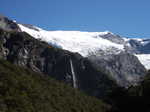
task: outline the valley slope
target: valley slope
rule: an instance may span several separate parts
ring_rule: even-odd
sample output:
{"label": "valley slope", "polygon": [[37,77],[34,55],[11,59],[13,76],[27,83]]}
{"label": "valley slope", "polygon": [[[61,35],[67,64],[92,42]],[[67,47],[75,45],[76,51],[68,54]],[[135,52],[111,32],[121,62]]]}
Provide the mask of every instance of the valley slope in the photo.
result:
{"label": "valley slope", "polygon": [[[142,77],[144,77],[146,70],[143,65],[139,61],[136,54],[142,53],[143,50],[139,46],[145,45],[145,46],[149,44],[148,40],[146,41],[142,41],[138,39],[131,39],[123,38],[110,32],[91,32],[69,31],[46,31],[40,28],[30,25],[23,24],[19,24],[5,17],[1,17],[0,22],[1,29],[3,29],[1,36],[2,50],[2,57],[12,62],[21,66],[26,66],[30,68],[35,71],[41,72],[47,74],[53,74],[55,78],[72,84],[72,86],[80,88],[86,88],[86,91],[91,91],[89,87],[96,89],[102,80],[102,77],[107,77],[115,82],[119,85],[124,87],[138,83]],[[7,31],[12,31],[10,30],[17,32],[16,33],[4,32]],[[94,92],[95,96],[100,93]],[[28,33],[29,35],[25,34]]]}

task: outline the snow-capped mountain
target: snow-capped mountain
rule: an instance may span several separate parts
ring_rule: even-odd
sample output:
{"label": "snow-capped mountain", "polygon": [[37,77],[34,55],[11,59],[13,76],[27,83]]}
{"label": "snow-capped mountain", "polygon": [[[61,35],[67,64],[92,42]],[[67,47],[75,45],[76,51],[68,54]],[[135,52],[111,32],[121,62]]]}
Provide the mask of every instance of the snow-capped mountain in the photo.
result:
{"label": "snow-capped mountain", "polygon": [[[115,51],[122,51],[124,50],[124,46],[122,44],[114,43],[106,39],[102,38],[101,37],[101,36],[109,34],[111,32],[90,32],[72,31],[46,31],[38,28],[36,29],[40,29],[38,31],[33,29],[32,27],[32,29],[28,27],[22,26],[24,25],[19,24],[19,26],[21,29],[23,31],[28,33],[34,37],[38,39],[40,39],[49,43],[49,44],[54,45],[63,49],[68,50],[72,52],[77,52],[81,54],[81,55],[85,57],[92,53],[96,52],[97,50],[101,50],[111,52],[114,47],[117,50]],[[115,52],[117,53],[119,52]]]}
{"label": "snow-capped mountain", "polygon": [[129,38],[131,39],[127,38],[129,39],[126,38],[125,40],[128,46],[128,52],[129,52],[137,57],[140,61],[145,67],[146,69],[150,69],[150,39],[146,39],[136,38]]}
{"label": "snow-capped mountain", "polygon": [[48,42],[51,45],[55,45],[53,46],[59,47],[63,49],[68,50],[72,52],[77,52],[81,54],[82,56],[87,57],[93,55],[101,55],[118,54],[121,52],[127,52],[133,54],[138,57],[138,58],[143,65],[144,65],[146,69],[150,69],[150,55],[146,55],[146,54],[150,54],[150,39],[129,38],[123,38],[119,36],[107,31],[103,32],[92,32],[72,31],[47,31],[37,27],[30,25],[26,25],[18,24],[21,30],[28,33],[29,34],[37,39]]}
{"label": "snow-capped mountain", "polygon": [[[121,86],[127,86],[137,84],[140,79],[146,74],[146,70],[143,65],[148,68],[148,58],[145,58],[143,54],[149,53],[149,40],[132,39],[124,38],[107,31],[103,32],[93,32],[71,31],[46,31],[40,28],[36,27],[32,25],[24,24],[19,24],[15,21],[13,21],[5,17],[0,17],[0,28],[2,33],[1,38],[3,43],[1,47],[2,51],[2,56],[6,59],[13,61],[13,63],[17,64],[21,66],[26,66],[35,71],[42,72],[49,74],[54,74],[53,78],[54,77],[58,79],[68,81],[73,83],[74,87],[80,87],[81,85],[76,83],[80,83],[80,78],[87,81],[83,83],[83,88],[87,87],[87,91],[89,88],[89,82],[92,88],[97,88],[99,85],[99,81],[103,83],[106,81],[104,77],[111,79]],[[141,63],[138,59],[139,55],[142,57],[140,57]],[[46,44],[44,46],[40,48],[42,44]],[[41,42],[45,40],[47,42]],[[32,39],[29,41],[28,39]],[[93,84],[96,86],[92,86]]]}

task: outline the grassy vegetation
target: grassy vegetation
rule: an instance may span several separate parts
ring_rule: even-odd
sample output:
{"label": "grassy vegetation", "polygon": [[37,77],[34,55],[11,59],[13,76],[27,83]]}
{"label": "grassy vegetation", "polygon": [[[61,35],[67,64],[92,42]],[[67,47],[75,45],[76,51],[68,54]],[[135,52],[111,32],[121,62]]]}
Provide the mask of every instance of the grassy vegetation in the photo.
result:
{"label": "grassy vegetation", "polygon": [[33,72],[27,69],[19,67],[9,63],[9,62],[2,60],[0,60],[0,112],[104,112],[110,107],[105,104],[99,100],[95,98],[87,96],[77,90],[74,89],[69,86],[50,78],[47,76],[42,75],[38,73]]}

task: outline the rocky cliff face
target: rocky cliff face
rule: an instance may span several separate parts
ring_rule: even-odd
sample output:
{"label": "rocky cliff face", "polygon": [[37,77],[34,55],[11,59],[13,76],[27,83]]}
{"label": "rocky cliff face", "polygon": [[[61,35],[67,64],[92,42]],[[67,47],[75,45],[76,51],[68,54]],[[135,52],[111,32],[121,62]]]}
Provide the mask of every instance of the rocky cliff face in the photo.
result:
{"label": "rocky cliff face", "polygon": [[115,35],[110,32],[111,33],[109,33],[105,35],[101,35],[99,36],[103,38],[111,41],[118,44],[124,44],[125,43],[124,39],[119,36],[120,35]]}
{"label": "rocky cliff face", "polygon": [[15,64],[20,66],[27,67],[37,72],[41,72],[55,78],[56,79],[63,81],[70,84],[71,85],[75,88],[78,88],[83,91],[91,95],[96,96],[105,96],[105,94],[115,86],[115,81],[111,80],[107,75],[94,67],[89,60],[76,53],[71,53],[71,52],[55,48],[44,42],[35,39],[26,33],[20,32],[7,32],[3,30],[0,30],[0,57],[5,59]]}
{"label": "rocky cliff face", "polygon": [[146,71],[144,67],[144,66],[141,65],[138,60],[135,56],[128,53],[127,53],[121,52],[123,53],[120,53],[116,55],[108,55],[98,56],[98,57],[94,55],[89,57],[89,60],[94,64],[97,69],[99,68],[103,69],[105,73],[110,75],[110,76],[116,80],[119,85],[124,86],[134,85],[135,84],[145,75]]}
{"label": "rocky cliff face", "polygon": [[150,44],[150,39],[141,39],[137,38],[139,39],[134,39],[130,38],[132,39],[127,39],[125,48],[128,53],[135,54],[150,54],[150,48],[149,50]]}
{"label": "rocky cliff face", "polygon": [[[137,83],[139,81],[140,77],[144,75],[146,71],[144,67],[140,63],[136,57],[131,54],[125,53],[114,54],[104,53],[100,51],[95,55],[91,55],[86,58],[77,53],[74,53],[54,47],[54,46],[47,43],[34,38],[28,34],[20,31],[20,29],[16,23],[4,17],[1,17],[0,23],[0,57],[20,66],[27,67],[37,72],[41,72],[57,79],[65,82],[71,84],[74,88],[78,88],[87,93],[94,96],[104,96],[111,90],[113,86],[116,86],[116,81],[119,86],[126,86]],[[125,42],[118,36],[114,37],[115,40],[111,38],[112,34],[107,34],[107,39],[111,41],[116,43],[120,43]],[[31,29],[38,31],[39,29],[30,25],[26,25]],[[112,52],[117,52],[115,48],[115,50],[112,49]]]}
{"label": "rocky cliff face", "polygon": [[9,19],[8,18],[1,15],[0,16],[0,28],[7,31],[21,31],[21,30],[17,24],[13,21]]}

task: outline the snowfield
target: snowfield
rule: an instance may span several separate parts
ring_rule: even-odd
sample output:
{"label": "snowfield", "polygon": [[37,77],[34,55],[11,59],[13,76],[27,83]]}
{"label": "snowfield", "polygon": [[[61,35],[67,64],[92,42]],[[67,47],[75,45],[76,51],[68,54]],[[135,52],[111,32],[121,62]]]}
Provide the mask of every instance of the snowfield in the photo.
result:
{"label": "snowfield", "polygon": [[106,39],[100,38],[101,35],[105,35],[111,32],[90,32],[72,31],[46,31],[38,28],[39,31],[33,30],[35,29],[30,29],[20,24],[19,25],[22,31],[29,33],[32,36],[38,39],[40,39],[58,47],[61,47],[63,49],[68,50],[72,52],[77,52],[81,54],[82,56],[86,57],[89,53],[93,53],[97,51],[98,50],[108,51],[112,49],[110,48],[115,48],[119,50],[117,51],[122,51],[124,50],[124,46],[123,45],[114,43]]}
{"label": "snowfield", "polygon": [[149,70],[150,68],[150,54],[138,54],[136,55],[140,61],[145,67],[145,68]]}
{"label": "snowfield", "polygon": [[[82,56],[86,57],[90,54],[93,54],[100,50],[106,52],[104,53],[112,54],[116,53],[115,54],[125,51],[125,45],[131,47],[130,43],[127,41],[131,41],[130,40],[130,38],[123,38],[123,39],[125,43],[119,44],[118,44],[107,39],[102,38],[102,36],[104,36],[108,34],[110,34],[115,35],[112,33],[107,31],[105,32],[90,32],[72,31],[47,31],[37,27],[33,26],[32,27],[34,28],[30,28],[25,26],[21,24],[18,24],[21,30],[28,33],[29,34],[35,38],[44,41],[48,42],[51,45],[67,50],[73,52],[77,52],[81,54]],[[133,53],[145,67],[146,69],[150,69],[150,54],[135,54]],[[136,40],[138,42],[142,45],[146,45],[146,44],[150,43],[150,41],[145,41],[144,39],[136,38],[131,38],[132,40]]]}

